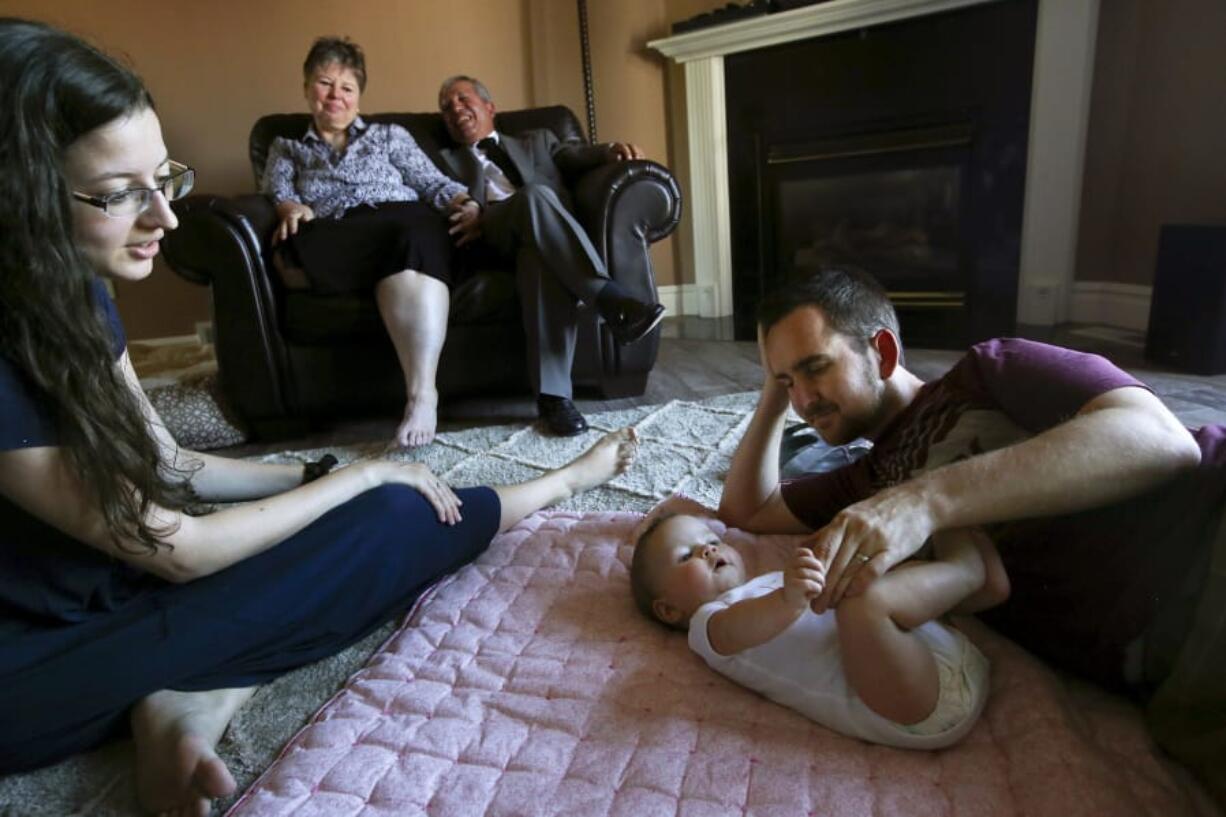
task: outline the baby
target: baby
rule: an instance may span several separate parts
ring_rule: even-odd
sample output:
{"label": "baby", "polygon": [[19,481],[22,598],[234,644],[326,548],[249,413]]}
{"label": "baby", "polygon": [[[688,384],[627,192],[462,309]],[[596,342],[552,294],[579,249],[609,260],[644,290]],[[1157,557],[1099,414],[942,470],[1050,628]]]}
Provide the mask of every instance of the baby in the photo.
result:
{"label": "baby", "polygon": [[845,598],[837,607],[820,615],[810,611],[810,603],[824,588],[825,568],[808,548],[796,549],[786,570],[748,579],[741,555],[717,536],[708,517],[664,512],[650,521],[636,543],[631,570],[632,591],[642,612],[671,627],[688,630],[689,645],[716,671],[840,733],[902,748],[933,749],[955,744],[971,729],[986,700],[989,662],[959,630],[935,620],[947,612],[975,612],[1002,602],[1008,596],[1008,580],[993,543],[979,530],[948,531],[933,536],[933,561],[906,561],[875,581],[863,595]]}

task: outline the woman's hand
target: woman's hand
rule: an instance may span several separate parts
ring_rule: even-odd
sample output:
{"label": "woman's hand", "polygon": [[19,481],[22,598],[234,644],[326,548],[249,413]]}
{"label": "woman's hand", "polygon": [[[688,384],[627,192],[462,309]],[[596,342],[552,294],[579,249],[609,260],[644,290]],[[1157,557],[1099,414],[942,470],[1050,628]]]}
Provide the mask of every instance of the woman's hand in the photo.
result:
{"label": "woman's hand", "polygon": [[350,467],[360,467],[366,469],[373,485],[388,484],[402,484],[410,486],[422,494],[435,510],[441,523],[449,525],[453,525],[461,521],[459,508],[463,503],[447,483],[437,476],[425,465],[414,463],[401,463],[384,460],[370,460]]}
{"label": "woman's hand", "polygon": [[276,211],[279,219],[279,223],[274,233],[272,242],[274,246],[285,240],[290,236],[297,233],[299,222],[305,222],[313,220],[314,216],[313,210],[308,206],[291,200],[286,200],[276,206]]}

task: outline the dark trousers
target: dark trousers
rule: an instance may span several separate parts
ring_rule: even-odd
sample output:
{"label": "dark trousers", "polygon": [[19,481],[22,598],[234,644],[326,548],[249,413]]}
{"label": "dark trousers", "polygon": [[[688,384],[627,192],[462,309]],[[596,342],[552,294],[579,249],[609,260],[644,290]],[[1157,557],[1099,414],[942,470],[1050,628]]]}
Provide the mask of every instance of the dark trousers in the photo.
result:
{"label": "dark trousers", "polygon": [[569,398],[572,394],[571,374],[576,344],[579,302],[592,306],[599,292],[609,281],[608,272],[585,231],[551,188],[540,184],[527,184],[506,200],[489,204],[481,220],[482,240],[503,257],[514,261],[528,348],[529,372],[534,391]]}
{"label": "dark trousers", "polygon": [[311,662],[337,653],[410,605],[429,585],[483,553],[497,530],[501,503],[489,487],[459,490],[464,520],[455,526],[442,525],[421,493],[402,485],[386,485],[367,492],[328,513],[290,539],[211,576],[180,585],[167,584],[111,612],[81,622],[22,634],[35,663],[0,678],[4,699],[0,712],[0,774],[37,768],[94,747],[127,729],[129,709],[147,694],[163,689],[195,691],[256,685]]}
{"label": "dark trousers", "polygon": [[1210,554],[1203,584],[1192,608],[1191,627],[1186,630],[1170,674],[1157,689],[1146,709],[1147,723],[1156,741],[1174,757],[1193,769],[1208,787],[1220,805],[1226,808],[1226,511],[1223,511]]}

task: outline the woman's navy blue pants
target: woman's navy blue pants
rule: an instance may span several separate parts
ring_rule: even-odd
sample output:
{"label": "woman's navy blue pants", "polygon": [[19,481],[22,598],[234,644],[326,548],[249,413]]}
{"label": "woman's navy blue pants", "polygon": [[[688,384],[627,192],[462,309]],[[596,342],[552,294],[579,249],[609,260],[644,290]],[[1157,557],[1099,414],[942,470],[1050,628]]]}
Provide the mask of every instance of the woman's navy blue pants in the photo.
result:
{"label": "woman's navy blue pants", "polygon": [[444,526],[421,494],[408,486],[386,485],[367,492],[333,510],[281,544],[215,574],[189,583],[161,585],[115,610],[76,623],[31,629],[5,641],[4,672],[0,673],[0,774],[36,768],[88,749],[126,731],[130,708],[147,694],[163,689],[194,691],[257,685],[310,662],[335,654],[408,607],[427,587],[482,553],[496,533],[501,510],[497,494],[489,488],[460,489],[462,523]]}

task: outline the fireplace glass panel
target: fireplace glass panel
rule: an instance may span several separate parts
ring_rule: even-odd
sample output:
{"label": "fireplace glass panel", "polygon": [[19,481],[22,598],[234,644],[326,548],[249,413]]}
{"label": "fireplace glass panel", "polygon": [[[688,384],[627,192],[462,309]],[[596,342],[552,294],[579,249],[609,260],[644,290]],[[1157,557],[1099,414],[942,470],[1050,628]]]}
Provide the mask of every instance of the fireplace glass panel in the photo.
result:
{"label": "fireplace glass panel", "polygon": [[748,341],[757,337],[755,314],[762,299],[821,262],[857,263],[879,278],[890,292],[909,343],[950,348],[1014,332],[1037,8],[1037,0],[1001,0],[730,54],[724,58],[731,261],[735,337]]}
{"label": "fireplace glass panel", "polygon": [[888,289],[963,290],[959,268],[959,222],[962,169],[956,165],[935,166],[777,180],[776,258],[788,280],[825,264],[853,264],[873,272]]}

